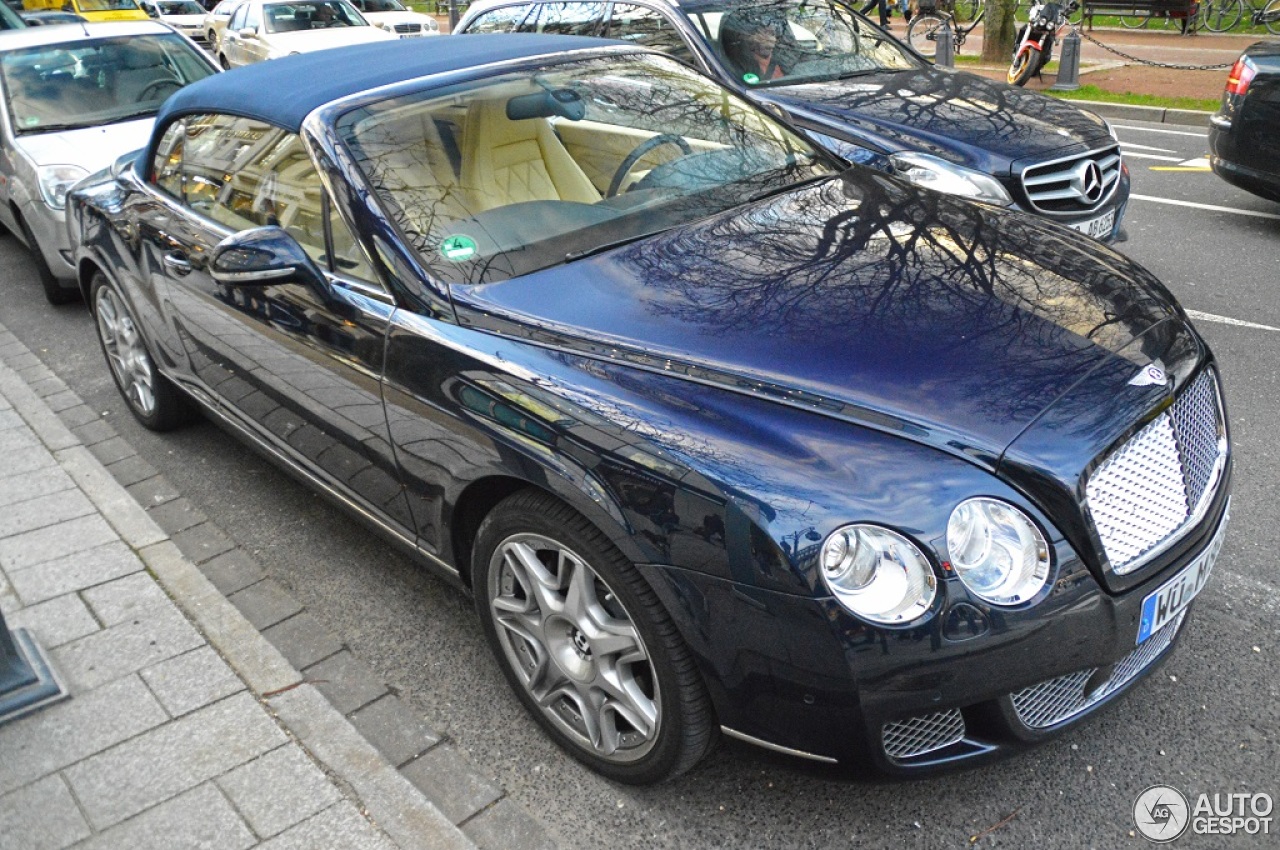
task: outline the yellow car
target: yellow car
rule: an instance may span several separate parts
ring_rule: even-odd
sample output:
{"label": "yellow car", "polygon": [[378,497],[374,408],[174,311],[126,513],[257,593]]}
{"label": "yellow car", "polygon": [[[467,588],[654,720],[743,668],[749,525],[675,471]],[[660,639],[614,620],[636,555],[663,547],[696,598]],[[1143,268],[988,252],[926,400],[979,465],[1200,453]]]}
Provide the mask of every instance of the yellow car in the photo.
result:
{"label": "yellow car", "polygon": [[30,10],[59,9],[71,12],[90,22],[139,21],[149,19],[146,13],[141,9],[136,0],[24,0],[24,8]]}

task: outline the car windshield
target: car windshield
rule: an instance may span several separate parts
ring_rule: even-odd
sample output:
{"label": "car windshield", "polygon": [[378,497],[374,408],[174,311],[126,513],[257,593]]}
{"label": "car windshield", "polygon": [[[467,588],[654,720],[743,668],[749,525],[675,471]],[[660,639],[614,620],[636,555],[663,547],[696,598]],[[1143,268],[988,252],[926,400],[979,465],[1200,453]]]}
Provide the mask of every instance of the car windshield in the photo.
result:
{"label": "car windshield", "polygon": [[161,15],[204,15],[204,9],[194,0],[161,0],[157,4]]}
{"label": "car windshield", "polygon": [[915,69],[922,66],[905,48],[847,7],[833,0],[696,0],[681,6],[701,37],[725,63],[732,76],[751,86],[783,85],[834,80],[878,72]]}
{"label": "car windshield", "polygon": [[340,0],[315,0],[315,2],[281,3],[268,4],[263,7],[266,33],[281,33],[333,27],[368,26],[367,22],[351,4]]}
{"label": "car windshield", "polygon": [[139,11],[139,5],[133,0],[79,0],[78,7],[81,12]]}
{"label": "car windshield", "polygon": [[837,172],[840,166],[759,110],[685,66],[662,56],[610,56],[504,75],[382,101],[342,115],[337,130],[392,219],[433,274],[452,283],[480,283],[505,279],[578,259]]}
{"label": "car windshield", "polygon": [[407,11],[405,6],[396,0],[365,0],[362,7],[366,13],[397,12]]}
{"label": "car windshield", "polygon": [[74,41],[7,51],[0,55],[0,74],[12,127],[18,136],[100,125],[155,114],[162,102],[180,87],[209,75],[214,71],[193,46],[177,34],[139,35],[123,37]]}

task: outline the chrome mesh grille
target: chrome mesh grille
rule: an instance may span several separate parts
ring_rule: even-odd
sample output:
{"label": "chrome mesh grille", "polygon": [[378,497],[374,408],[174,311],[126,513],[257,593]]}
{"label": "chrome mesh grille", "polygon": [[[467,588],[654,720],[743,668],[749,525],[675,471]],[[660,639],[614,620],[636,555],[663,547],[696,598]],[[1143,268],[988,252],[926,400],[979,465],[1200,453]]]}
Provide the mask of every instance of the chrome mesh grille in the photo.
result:
{"label": "chrome mesh grille", "polygon": [[1086,504],[1113,571],[1121,575],[1131,572],[1198,521],[1214,490],[1226,449],[1216,382],[1211,372],[1205,371],[1180,395],[1171,407],[1110,455],[1092,475],[1086,487]]}
{"label": "chrome mesh grille", "polygon": [[1071,718],[1108,697],[1126,684],[1153,662],[1170,646],[1187,614],[1184,610],[1174,620],[1144,642],[1117,664],[1106,682],[1086,694],[1086,686],[1098,668],[1086,669],[1045,681],[1010,695],[1016,715],[1025,726],[1038,729],[1050,727]]}
{"label": "chrome mesh grille", "polygon": [[916,756],[935,751],[961,741],[965,732],[963,717],[958,709],[950,710],[893,722],[885,725],[882,730],[882,740],[885,752],[890,758],[899,759]]}
{"label": "chrome mesh grille", "polygon": [[1119,183],[1121,168],[1121,153],[1117,145],[1084,154],[1029,167],[1022,172],[1023,188],[1032,207],[1039,212],[1065,215],[1088,211],[1097,208],[1110,198]]}
{"label": "chrome mesh grille", "polygon": [[396,23],[394,27],[395,32],[402,34],[413,33],[420,33],[422,28],[420,23]]}

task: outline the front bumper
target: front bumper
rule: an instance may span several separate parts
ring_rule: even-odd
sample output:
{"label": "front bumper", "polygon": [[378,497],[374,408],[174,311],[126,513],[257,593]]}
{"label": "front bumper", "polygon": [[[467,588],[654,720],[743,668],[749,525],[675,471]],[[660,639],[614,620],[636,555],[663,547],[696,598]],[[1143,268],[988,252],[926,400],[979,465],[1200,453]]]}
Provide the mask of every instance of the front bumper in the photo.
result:
{"label": "front bumper", "polygon": [[951,577],[942,581],[949,604],[938,616],[911,630],[874,628],[851,616],[834,599],[801,597],[765,591],[670,567],[640,567],[666,604],[699,659],[722,725],[732,734],[782,751],[848,766],[871,764],[886,774],[920,775],[983,761],[1027,747],[1069,727],[1115,701],[1166,659],[1186,621],[1187,610],[1141,644],[1135,644],[1145,598],[1201,555],[1216,557],[1226,527],[1226,502],[1195,531],[1197,546],[1123,594],[1109,594],[1064,542],[1056,544],[1057,577],[1049,596],[1028,609],[996,609],[958,600],[965,596]]}
{"label": "front bumper", "polygon": [[68,288],[75,288],[75,268],[72,262],[69,237],[66,226],[64,210],[53,210],[44,203],[37,201],[23,204],[20,209],[20,213],[35,237],[37,244],[30,249],[40,252],[55,277],[65,282]]}

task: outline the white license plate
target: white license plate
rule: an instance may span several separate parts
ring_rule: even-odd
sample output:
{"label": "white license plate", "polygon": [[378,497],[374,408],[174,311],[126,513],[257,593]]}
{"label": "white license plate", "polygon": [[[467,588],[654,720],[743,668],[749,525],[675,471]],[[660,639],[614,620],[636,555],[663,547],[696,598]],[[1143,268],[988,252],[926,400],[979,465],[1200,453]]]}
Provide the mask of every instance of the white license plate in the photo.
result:
{"label": "white license plate", "polygon": [[1140,644],[1172,620],[1188,606],[1205,585],[1222,547],[1229,516],[1224,513],[1223,520],[1208,547],[1189,565],[1144,599],[1141,611],[1141,620],[1136,642]]}
{"label": "white license plate", "polygon": [[1097,239],[1102,239],[1109,236],[1114,227],[1115,211],[1110,209],[1104,215],[1084,221],[1069,223],[1068,226]]}

